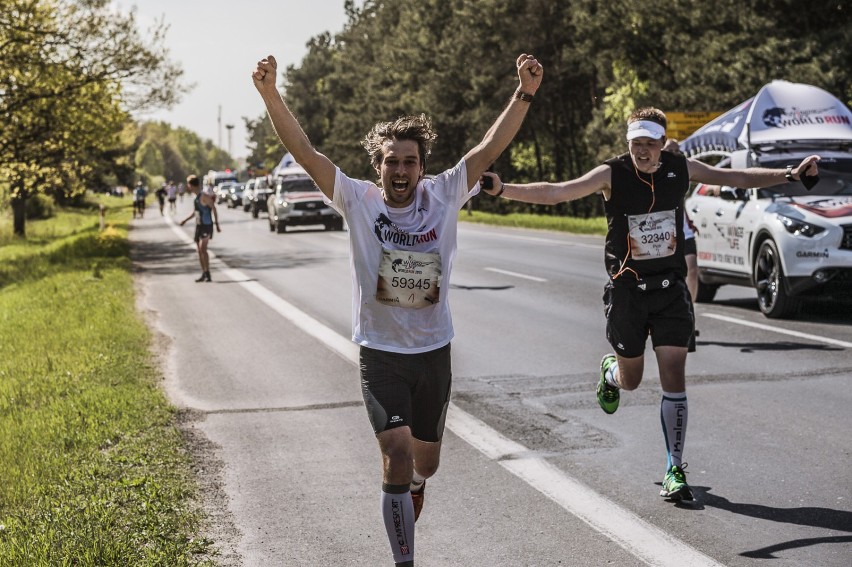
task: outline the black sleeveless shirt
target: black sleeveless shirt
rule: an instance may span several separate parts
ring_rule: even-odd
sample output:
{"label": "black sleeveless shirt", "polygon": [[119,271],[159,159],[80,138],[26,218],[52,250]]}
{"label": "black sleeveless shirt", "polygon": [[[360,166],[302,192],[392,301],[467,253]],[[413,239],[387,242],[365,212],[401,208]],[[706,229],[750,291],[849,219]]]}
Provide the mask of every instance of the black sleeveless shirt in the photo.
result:
{"label": "black sleeveless shirt", "polygon": [[[613,278],[622,268],[622,263],[627,259],[624,267],[631,269],[640,277],[671,273],[676,273],[685,278],[687,270],[683,254],[684,244],[683,222],[684,218],[684,199],[689,186],[689,176],[686,158],[681,155],[663,151],[661,155],[661,166],[654,174],[648,174],[636,171],[628,152],[605,162],[612,170],[610,200],[603,200],[608,226],[605,247],[605,263],[608,274]],[[617,277],[636,282],[636,276],[628,270]],[[651,252],[643,256],[640,251],[644,244]],[[670,240],[655,248],[657,240]],[[645,231],[649,225],[653,225],[652,230]],[[671,234],[669,228],[675,230],[675,234]]]}

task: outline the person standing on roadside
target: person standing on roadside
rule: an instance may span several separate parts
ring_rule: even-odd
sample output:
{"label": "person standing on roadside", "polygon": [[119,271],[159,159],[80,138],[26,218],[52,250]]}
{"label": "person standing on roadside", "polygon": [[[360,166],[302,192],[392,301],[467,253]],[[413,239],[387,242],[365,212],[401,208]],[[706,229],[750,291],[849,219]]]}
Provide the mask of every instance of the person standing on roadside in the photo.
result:
{"label": "person standing on roadside", "polygon": [[[698,233],[698,229],[691,220],[685,207],[683,208],[684,217],[684,222],[683,226],[684,236],[684,255],[687,271],[685,280],[693,304],[697,302],[698,285],[697,241],[695,237]],[[663,150],[677,154],[681,154],[678,141],[672,138],[667,138]],[[688,352],[696,352],[696,337],[700,334],[697,328],[695,328],[688,347]]]}
{"label": "person standing on roadside", "polygon": [[137,183],[133,193],[134,202],[133,203],[133,218],[143,218],[145,209],[145,200],[148,191],[141,180],[137,182]]}
{"label": "person standing on roadside", "polygon": [[180,222],[181,227],[192,218],[196,218],[196,226],[194,240],[196,244],[202,273],[196,282],[211,282],[209,263],[208,242],[212,239],[214,226],[217,232],[221,232],[218,220],[218,215],[215,204],[215,199],[210,195],[201,191],[200,179],[194,175],[189,175],[186,184],[191,193],[195,196],[193,213]]}
{"label": "person standing on roadside", "polygon": [[360,375],[365,404],[382,456],[381,512],[396,566],[414,565],[414,524],[422,509],[426,481],[438,469],[444,424],[451,391],[450,342],[454,335],[447,295],[456,244],[458,212],[467,200],[478,192],[477,180],[511,142],[522,123],[543,76],[543,68],[531,54],[518,56],[516,66],[519,84],[510,101],[480,143],[470,150],[455,166],[433,177],[426,178],[426,160],[436,136],[426,115],[402,117],[375,125],[362,141],[380,182],[354,180],[343,173],[330,159],[315,149],[276,88],[277,63],[272,55],[260,61],[252,75],[279,139],[324,193],[327,202],[345,217],[349,227],[353,290],[353,341],[360,345]]}
{"label": "person standing on roadside", "polygon": [[642,108],[633,112],[627,120],[627,152],[606,162],[574,180],[554,183],[505,184],[493,173],[484,173],[492,179],[493,188],[487,193],[518,201],[541,204],[555,204],[581,198],[596,192],[602,193],[608,228],[605,243],[605,263],[609,278],[603,297],[607,322],[605,335],[615,351],[602,358],[596,393],[598,402],[605,413],[613,414],[619,406],[620,390],[635,390],[643,378],[645,342],[650,335],[658,364],[662,393],[660,411],[667,461],[660,495],[675,501],[694,499],[686,479],[682,459],[688,414],[685,386],[685,368],[689,342],[694,330],[693,304],[685,281],[687,271],[684,256],[684,199],[691,180],[707,183],[743,187],[766,187],[818,174],[818,156],[809,156],[796,167],[775,170],[762,168],[734,169],[717,168],[672,152],[663,151],[667,122],[664,112],[654,108]]}

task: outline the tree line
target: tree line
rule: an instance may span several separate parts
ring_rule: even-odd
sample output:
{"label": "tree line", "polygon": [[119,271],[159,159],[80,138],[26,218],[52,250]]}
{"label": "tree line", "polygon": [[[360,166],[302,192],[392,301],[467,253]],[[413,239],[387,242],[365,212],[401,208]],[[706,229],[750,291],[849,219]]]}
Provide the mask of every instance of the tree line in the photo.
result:
{"label": "tree line", "polygon": [[182,69],[170,60],[164,43],[168,27],[162,20],[145,32],[139,29],[134,9],[125,15],[112,10],[108,0],[0,0],[0,187],[0,204],[12,206],[14,234],[25,235],[26,204],[33,195],[46,194],[61,203],[73,202],[89,188],[101,189],[117,185],[131,185],[138,180],[153,185],[168,179],[181,179],[189,172],[200,172],[232,162],[227,154],[186,129],[175,129],[164,123],[136,123],[132,113],[173,106],[185,90],[181,85]]}
{"label": "tree line", "polygon": [[[493,168],[508,180],[568,179],[625,150],[624,121],[631,109],[652,104],[666,111],[724,111],[753,95],[773,78],[814,84],[852,103],[850,7],[839,0],[812,0],[804,10],[796,0],[672,0],[652,5],[638,0],[372,0],[344,1],[347,22],[338,33],[325,32],[311,39],[301,63],[282,70],[282,91],[313,143],[352,176],[369,178],[373,175],[359,141],[375,122],[421,111],[431,116],[439,134],[427,171],[436,172],[448,167],[479,140],[506,103],[516,83],[514,61],[520,52],[533,53],[545,65],[545,79],[519,135]],[[153,184],[233,163],[227,154],[190,131],[163,123],[141,123],[132,118],[145,110],[172,107],[184,92],[181,67],[170,61],[165,39],[169,27],[162,20],[145,33],[139,30],[134,11],[121,15],[110,8],[108,0],[0,0],[0,201],[11,204],[16,234],[24,234],[24,207],[29,196],[44,192],[61,201],[73,199],[87,189],[142,181]],[[244,119],[249,132],[250,166],[272,169],[283,153],[266,115]],[[599,215],[600,199],[592,198],[540,210],[549,214]],[[537,207],[481,198],[475,205],[498,213]],[[246,54],[247,65],[264,54]]]}
{"label": "tree line", "polygon": [[[313,143],[349,174],[369,179],[374,175],[358,142],[375,122],[421,111],[431,116],[439,134],[428,168],[433,173],[448,167],[478,141],[507,102],[516,84],[514,62],[519,53],[533,53],[545,66],[545,78],[521,131],[493,168],[511,181],[543,180],[572,179],[609,157],[625,152],[624,123],[629,112],[640,106],[655,106],[667,112],[725,111],[756,94],[761,87],[775,78],[817,85],[847,102],[852,101],[850,73],[850,5],[838,0],[813,0],[804,7],[794,0],[673,0],[653,4],[640,0],[406,0],[345,2],[347,22],[340,33],[314,36],[301,63],[283,70],[283,94]],[[246,121],[252,146],[250,161],[272,168],[281,148],[265,116]],[[600,215],[601,200],[593,196],[577,202],[541,209],[549,214]],[[536,207],[496,200],[478,199],[476,206],[499,212]]]}

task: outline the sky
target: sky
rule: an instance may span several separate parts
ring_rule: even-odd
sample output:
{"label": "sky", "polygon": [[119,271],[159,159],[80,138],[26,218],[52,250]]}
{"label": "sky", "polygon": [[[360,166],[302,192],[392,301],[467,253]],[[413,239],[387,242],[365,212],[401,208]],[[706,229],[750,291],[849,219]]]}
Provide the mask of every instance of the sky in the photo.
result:
{"label": "sky", "polygon": [[313,37],[327,31],[333,35],[342,30],[346,20],[342,0],[112,0],[113,8],[125,14],[136,6],[137,26],[144,34],[157,19],[163,18],[169,27],[166,38],[171,60],[184,69],[183,82],[196,85],[175,108],[136,115],[136,119],[164,121],[176,126],[183,126],[228,151],[229,143],[227,125],[231,124],[230,152],[236,158],[245,158],[249,152],[246,146],[247,134],[243,117],[255,119],[265,113],[265,107],[251,80],[251,74],[260,58],[270,54],[275,55],[280,71],[291,64],[298,65],[307,52],[306,43]]}

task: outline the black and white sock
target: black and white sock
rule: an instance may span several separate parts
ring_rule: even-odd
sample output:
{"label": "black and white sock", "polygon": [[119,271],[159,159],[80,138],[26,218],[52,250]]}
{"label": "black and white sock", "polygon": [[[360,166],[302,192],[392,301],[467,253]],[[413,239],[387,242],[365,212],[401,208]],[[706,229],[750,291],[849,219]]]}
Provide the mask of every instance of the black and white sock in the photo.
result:
{"label": "black and white sock", "polygon": [[398,564],[413,561],[414,553],[414,512],[409,485],[393,485],[383,484],[381,496],[381,511],[394,560]]}
{"label": "black and white sock", "polygon": [[687,398],[685,392],[676,393],[662,392],[662,396],[660,408],[661,423],[667,450],[667,471],[673,466],[682,466],[682,457],[687,427],[688,409]]}

